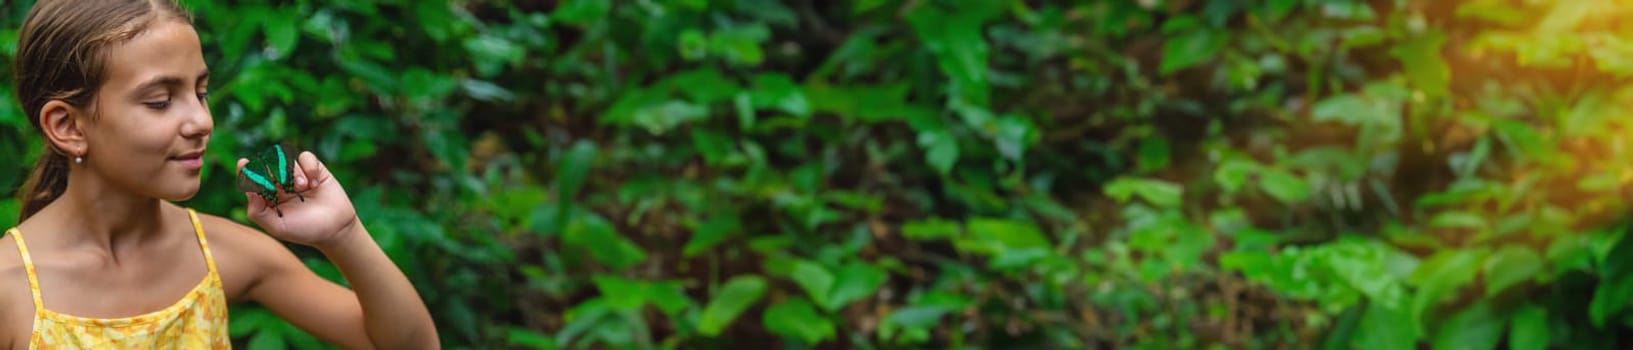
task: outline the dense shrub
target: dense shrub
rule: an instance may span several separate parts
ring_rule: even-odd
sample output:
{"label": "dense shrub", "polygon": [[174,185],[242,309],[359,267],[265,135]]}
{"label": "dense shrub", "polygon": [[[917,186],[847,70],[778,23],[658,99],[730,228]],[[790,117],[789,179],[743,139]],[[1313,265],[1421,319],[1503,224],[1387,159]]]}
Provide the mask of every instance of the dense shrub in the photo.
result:
{"label": "dense shrub", "polygon": [[[427,297],[449,347],[870,348],[927,347],[1373,348],[1614,347],[1633,322],[1626,302],[1633,293],[1633,240],[1622,240],[1633,153],[1628,148],[1629,7],[1596,2],[1280,0],[1252,1],[769,1],[263,1],[193,2],[217,86],[212,105],[217,123],[203,195],[184,204],[245,221],[229,175],[235,154],[264,142],[285,141],[316,151],[348,186],[368,227]],[[14,189],[42,145],[12,103],[0,113],[0,187]],[[252,348],[321,345],[251,305],[234,311],[233,334]],[[0,59],[10,59],[26,1],[3,5]],[[312,251],[295,247],[315,270],[339,281],[336,270]],[[8,194],[0,213],[16,212]]]}

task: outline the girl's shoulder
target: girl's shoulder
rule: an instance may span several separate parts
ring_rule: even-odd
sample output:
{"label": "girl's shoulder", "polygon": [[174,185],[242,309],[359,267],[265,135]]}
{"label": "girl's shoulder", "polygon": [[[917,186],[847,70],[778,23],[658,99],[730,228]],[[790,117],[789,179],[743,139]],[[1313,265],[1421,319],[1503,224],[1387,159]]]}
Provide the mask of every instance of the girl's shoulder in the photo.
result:
{"label": "girl's shoulder", "polygon": [[[21,300],[27,302],[31,305],[32,301],[27,276],[26,268],[14,238],[9,234],[2,234],[0,238],[0,313],[6,312],[14,300]],[[0,317],[0,325],[5,324],[5,320]]]}
{"label": "girl's shoulder", "polygon": [[197,216],[208,243],[217,259],[221,259],[224,250],[238,257],[264,257],[270,253],[277,253],[273,248],[288,251],[282,243],[258,229],[230,219],[216,215],[198,212]]}
{"label": "girl's shoulder", "polygon": [[230,299],[238,300],[263,277],[284,266],[279,260],[292,253],[282,243],[255,228],[221,216],[197,212],[198,219],[224,287]]}
{"label": "girl's shoulder", "polygon": [[213,246],[218,244],[227,245],[241,244],[252,240],[257,235],[265,236],[259,230],[238,222],[218,215],[206,213],[202,211],[195,211],[196,216],[208,242]]}
{"label": "girl's shoulder", "polygon": [[31,330],[33,307],[31,294],[24,265],[13,238],[8,234],[0,236],[0,348],[13,347],[18,339],[24,339]]}

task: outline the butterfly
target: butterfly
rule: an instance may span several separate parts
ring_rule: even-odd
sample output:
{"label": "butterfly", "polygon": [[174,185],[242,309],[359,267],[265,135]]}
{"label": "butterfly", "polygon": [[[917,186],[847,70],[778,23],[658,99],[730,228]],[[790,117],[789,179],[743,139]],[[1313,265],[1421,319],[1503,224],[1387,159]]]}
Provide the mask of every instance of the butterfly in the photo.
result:
{"label": "butterfly", "polygon": [[278,208],[280,201],[278,194],[280,191],[294,194],[304,203],[304,196],[294,190],[294,169],[295,159],[290,149],[282,144],[272,144],[256,154],[246,157],[249,161],[238,174],[237,188],[241,191],[256,194],[269,202],[280,217],[282,217],[281,209]]}

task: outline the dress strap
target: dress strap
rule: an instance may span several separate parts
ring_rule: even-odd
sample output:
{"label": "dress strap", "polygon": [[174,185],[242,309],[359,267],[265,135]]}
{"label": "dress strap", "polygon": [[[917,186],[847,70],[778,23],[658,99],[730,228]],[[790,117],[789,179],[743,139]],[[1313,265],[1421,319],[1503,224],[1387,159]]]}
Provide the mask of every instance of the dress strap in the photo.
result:
{"label": "dress strap", "polygon": [[216,275],[218,274],[215,263],[212,256],[201,224],[194,209],[188,208],[187,210],[191,221],[195,230],[198,242],[203,252],[210,275]]}
{"label": "dress strap", "polygon": [[23,238],[20,232],[15,228],[7,230],[7,235],[13,237],[21,257],[23,261],[34,305],[37,312],[44,310],[44,307],[38,282],[35,269]]}

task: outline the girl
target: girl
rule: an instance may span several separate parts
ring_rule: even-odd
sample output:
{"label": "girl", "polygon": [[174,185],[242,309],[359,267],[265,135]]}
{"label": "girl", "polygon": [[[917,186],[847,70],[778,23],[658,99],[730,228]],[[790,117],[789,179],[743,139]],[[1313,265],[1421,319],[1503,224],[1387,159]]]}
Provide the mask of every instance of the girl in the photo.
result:
{"label": "girl", "polygon": [[[213,122],[205,102],[209,75],[190,15],[170,0],[41,0],[31,9],[21,30],[14,70],[17,97],[33,126],[44,135],[46,150],[19,193],[23,204],[18,225],[0,238],[0,336],[0,347],[19,349],[69,348],[190,349],[230,347],[227,304],[254,300],[317,338],[351,349],[378,348],[401,349],[438,348],[439,342],[431,317],[414,288],[364,230],[342,186],[313,154],[302,152],[296,160],[295,190],[304,196],[304,202],[283,201],[281,218],[260,197],[247,195],[249,217],[267,233],[171,203],[196,195]],[[315,247],[336,264],[353,288],[348,289],[318,277],[274,238]]]}

